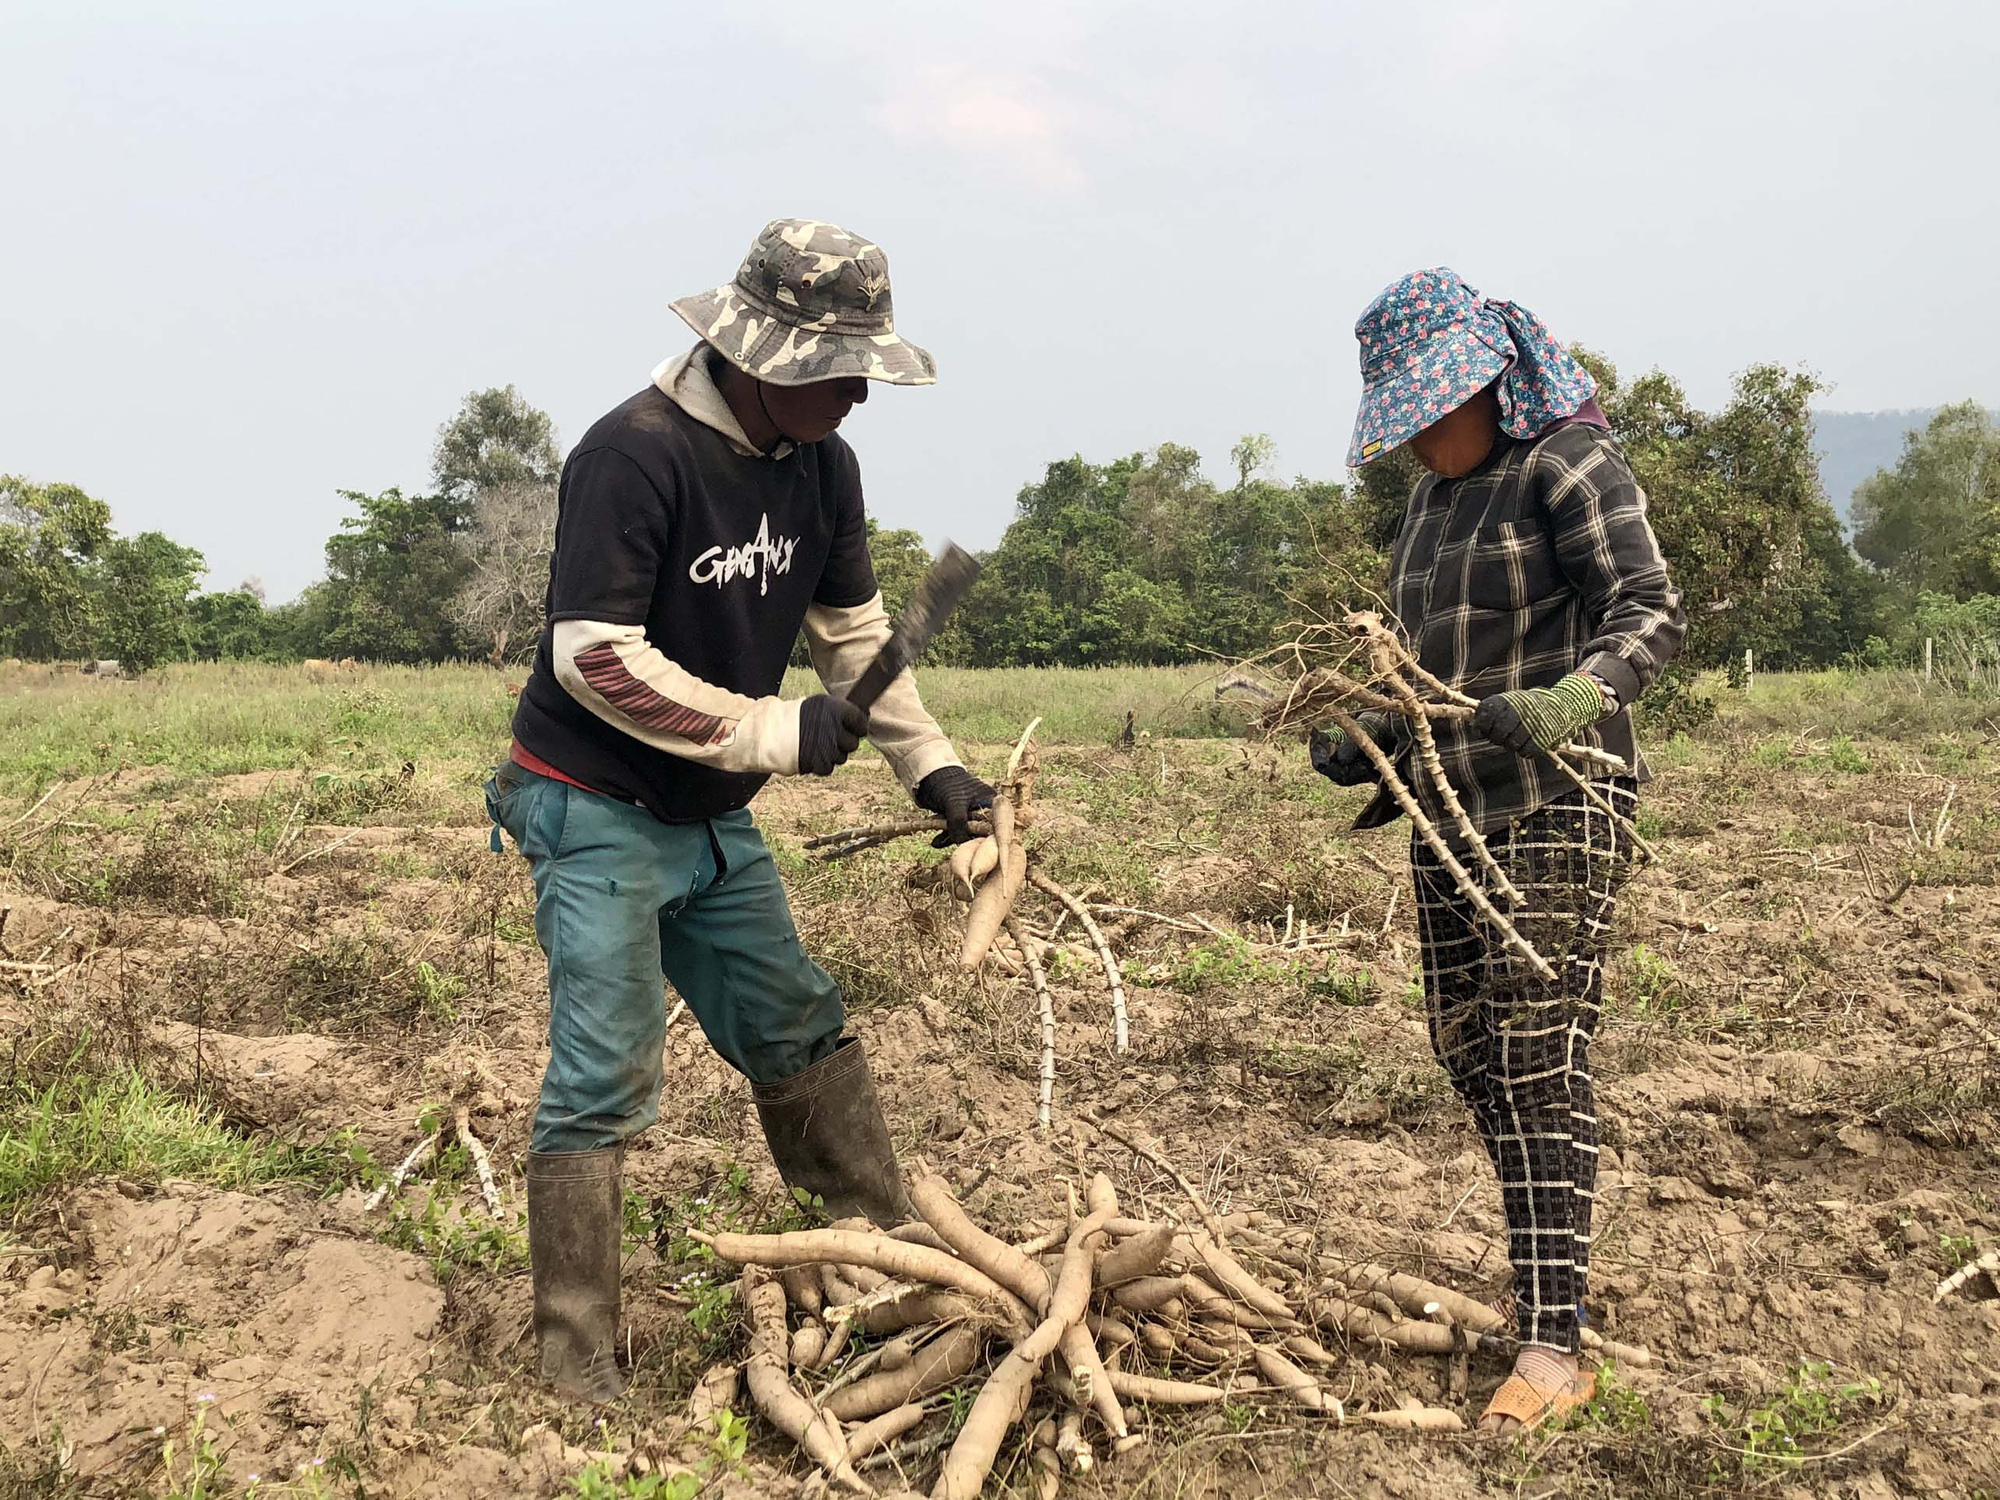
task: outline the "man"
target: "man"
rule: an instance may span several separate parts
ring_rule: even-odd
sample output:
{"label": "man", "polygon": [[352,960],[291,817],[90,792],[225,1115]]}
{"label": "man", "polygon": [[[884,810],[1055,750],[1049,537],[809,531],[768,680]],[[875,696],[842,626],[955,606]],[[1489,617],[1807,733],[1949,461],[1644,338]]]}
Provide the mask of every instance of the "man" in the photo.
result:
{"label": "man", "polygon": [[[601,1402],[625,1385],[615,1362],[624,1143],[657,1118],[664,1034],[663,971],[724,1059],[748,1077],[772,1155],[787,1184],[818,1197],[832,1216],[904,1217],[903,1186],[861,1044],[846,1036],[839,988],[802,950],[778,876],[747,806],[770,775],[828,775],[870,737],[919,805],[945,819],[944,843],[969,837],[968,819],[994,792],[965,770],[904,673],[866,713],[843,698],[891,631],[871,565],[858,464],[836,429],[876,382],[933,384],[933,357],[895,333],[886,258],[878,247],[830,223],[780,219],[761,232],[732,284],[672,304],[702,340],[589,430],[563,469],[545,629],[513,722],[514,747],[487,787],[490,813],[530,860],[551,990],[551,1056],[534,1122],[527,1175],[535,1318],[543,1375],[566,1394]],[[775,696],[802,626],[825,692],[798,701]]]}
{"label": "man", "polygon": [[[1686,631],[1680,600],[1647,519],[1645,499],[1594,398],[1595,381],[1525,308],[1479,296],[1448,268],[1407,274],[1371,303],[1356,326],[1365,385],[1348,462],[1358,468],[1407,443],[1424,469],[1393,547],[1389,595],[1395,617],[1425,670],[1482,701],[1471,719],[1433,724],[1441,761],[1466,811],[1521,901],[1485,892],[1557,972],[1541,980],[1481,917],[1423,840],[1411,843],[1425,986],[1433,1050],[1471,1112],[1503,1190],[1521,1354],[1480,1421],[1485,1431],[1532,1429],[1591,1398],[1595,1379],[1579,1369],[1599,1122],[1588,1063],[1617,893],[1626,875],[1629,840],[1606,807],[1629,817],[1646,774],[1629,711],[1676,652]],[[1577,790],[1552,759],[1572,738],[1616,755],[1632,773],[1595,779],[1593,796]],[[1346,736],[1314,736],[1313,765],[1343,786],[1376,781],[1374,766]],[[1406,757],[1408,737],[1380,715],[1360,716],[1374,738]],[[1397,803],[1380,792],[1355,826],[1378,827],[1397,816]],[[1432,821],[1449,830],[1452,821],[1430,805]]]}

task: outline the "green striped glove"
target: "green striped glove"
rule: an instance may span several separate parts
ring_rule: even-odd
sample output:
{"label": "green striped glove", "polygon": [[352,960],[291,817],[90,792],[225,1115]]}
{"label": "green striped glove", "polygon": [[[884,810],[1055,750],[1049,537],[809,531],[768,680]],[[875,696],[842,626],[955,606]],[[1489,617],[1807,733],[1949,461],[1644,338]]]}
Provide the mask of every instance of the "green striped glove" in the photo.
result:
{"label": "green striped glove", "polygon": [[1517,754],[1527,754],[1532,747],[1548,752],[1569,741],[1577,731],[1601,720],[1608,710],[1604,694],[1596,680],[1582,673],[1568,674],[1551,687],[1504,692],[1482,700],[1471,719],[1472,731]]}

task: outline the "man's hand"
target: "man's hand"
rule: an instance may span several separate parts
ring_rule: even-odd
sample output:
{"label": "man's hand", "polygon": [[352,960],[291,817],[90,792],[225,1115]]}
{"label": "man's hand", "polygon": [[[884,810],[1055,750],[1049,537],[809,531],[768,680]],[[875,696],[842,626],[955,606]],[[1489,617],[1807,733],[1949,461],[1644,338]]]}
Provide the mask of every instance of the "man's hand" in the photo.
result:
{"label": "man's hand", "polygon": [[1604,694],[1595,679],[1581,673],[1570,673],[1552,687],[1515,690],[1482,699],[1471,720],[1472,731],[1499,746],[1522,756],[1536,749],[1546,753],[1569,741],[1575,733],[1605,717],[1607,706]]}
{"label": "man's hand", "polygon": [[967,842],[974,836],[969,826],[970,815],[975,811],[992,807],[995,799],[995,789],[960,766],[944,766],[932,772],[920,781],[913,794],[918,806],[943,818],[947,826],[933,841],[933,847],[942,848]]}
{"label": "man's hand", "polygon": [[[1368,784],[1379,780],[1379,772],[1358,743],[1337,727],[1330,732],[1315,728],[1309,738],[1309,755],[1314,769],[1338,785],[1348,787]],[[1403,746],[1402,719],[1376,712],[1364,712],[1356,716],[1357,722],[1392,761],[1400,756]]]}
{"label": "man's hand", "polygon": [[869,729],[869,714],[840,696],[820,694],[801,701],[799,712],[799,769],[802,774],[828,776],[858,748]]}

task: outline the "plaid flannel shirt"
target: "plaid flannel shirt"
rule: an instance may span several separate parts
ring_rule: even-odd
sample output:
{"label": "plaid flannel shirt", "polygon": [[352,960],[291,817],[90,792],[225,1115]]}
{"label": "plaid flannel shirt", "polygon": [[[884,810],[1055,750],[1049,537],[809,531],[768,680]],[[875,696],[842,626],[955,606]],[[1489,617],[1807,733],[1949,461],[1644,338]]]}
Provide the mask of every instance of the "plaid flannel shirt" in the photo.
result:
{"label": "plaid flannel shirt", "polygon": [[[1641,781],[1649,775],[1634,736],[1629,706],[1650,686],[1681,644],[1686,628],[1680,600],[1646,516],[1646,501],[1614,439],[1597,427],[1575,423],[1531,442],[1505,439],[1479,468],[1456,481],[1426,475],[1414,492],[1393,549],[1389,600],[1398,624],[1424,668],[1472,697],[1553,684],[1569,672],[1586,671],[1610,689],[1621,707],[1576,738],[1622,757]],[[1567,778],[1540,759],[1523,759],[1471,733],[1468,724],[1433,721],[1442,762],[1475,827],[1483,833],[1521,818],[1572,787]],[[1385,791],[1366,808],[1355,827],[1381,827],[1399,814]],[[1448,839],[1453,831],[1428,787],[1416,785],[1417,797]]]}

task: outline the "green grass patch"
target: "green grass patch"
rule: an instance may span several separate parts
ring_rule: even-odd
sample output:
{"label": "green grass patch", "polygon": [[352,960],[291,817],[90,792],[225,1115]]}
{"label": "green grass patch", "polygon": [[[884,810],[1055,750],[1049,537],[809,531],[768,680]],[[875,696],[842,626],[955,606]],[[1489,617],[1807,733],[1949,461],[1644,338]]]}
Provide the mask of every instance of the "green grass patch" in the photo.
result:
{"label": "green grass patch", "polygon": [[1719,1483],[1736,1474],[1749,1480],[1803,1465],[1849,1423],[1880,1411],[1888,1402],[1879,1379],[1869,1377],[1854,1381],[1836,1381],[1830,1363],[1813,1362],[1800,1365],[1778,1391],[1735,1402],[1716,1392],[1701,1403],[1705,1415],[1728,1434],[1729,1452],[1716,1460],[1713,1478]]}
{"label": "green grass patch", "polygon": [[297,1181],[323,1186],[348,1180],[355,1166],[342,1143],[302,1147],[261,1140],[230,1129],[217,1108],[155,1084],[127,1065],[97,1072],[77,1067],[74,1053],[69,1063],[45,1083],[17,1070],[0,1093],[0,1221],[18,1225],[51,1195],[103,1175],[150,1183],[172,1178],[192,1180],[227,1189],[242,1189],[276,1182]]}

